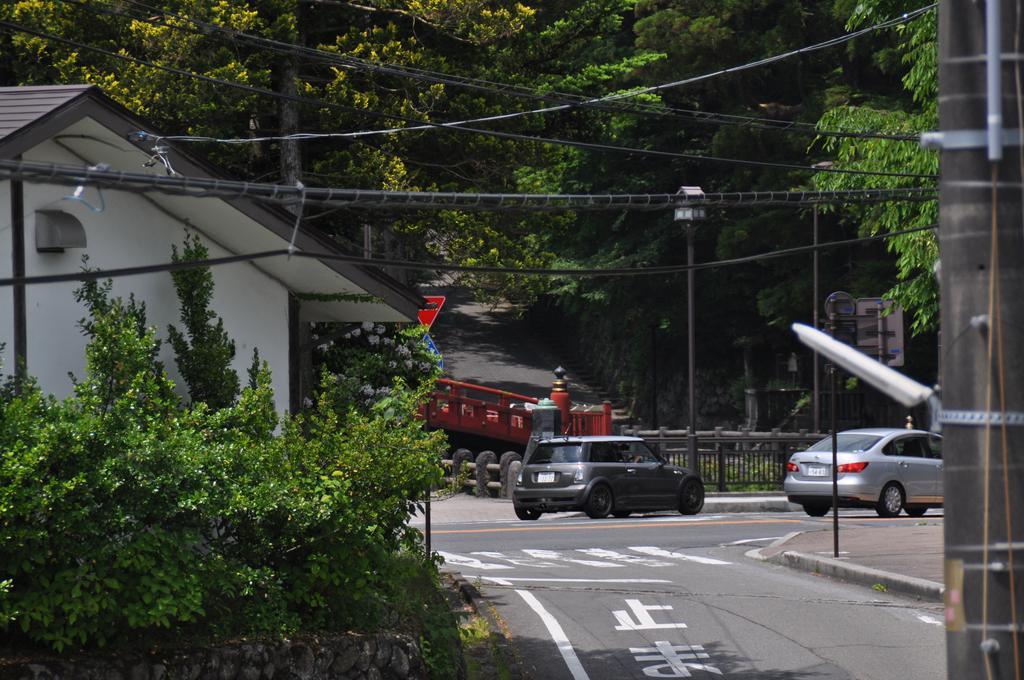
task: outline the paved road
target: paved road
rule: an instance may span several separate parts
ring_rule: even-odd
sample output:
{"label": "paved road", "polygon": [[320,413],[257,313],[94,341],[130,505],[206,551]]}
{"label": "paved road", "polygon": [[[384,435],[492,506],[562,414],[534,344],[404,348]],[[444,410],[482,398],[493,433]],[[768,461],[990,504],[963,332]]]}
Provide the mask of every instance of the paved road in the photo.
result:
{"label": "paved road", "polygon": [[[446,376],[463,381],[478,383],[528,396],[541,397],[549,395],[554,377],[552,372],[561,361],[540,338],[509,310],[494,310],[473,300],[469,290],[458,288],[433,287],[424,289],[424,294],[445,295],[447,299],[430,333],[444,359]],[[575,376],[569,375],[571,396],[575,402],[597,404],[601,401],[593,390],[579,382]]]}
{"label": "paved road", "polygon": [[[536,679],[603,680],[654,677],[724,677],[765,680],[928,680],[945,675],[945,647],[941,608],[751,560],[744,554],[790,532],[818,528],[828,520],[781,513],[685,517],[670,515],[597,521],[565,516],[534,522],[494,520],[434,526],[433,545],[451,566],[478,585],[508,623],[528,672]],[[880,520],[871,514],[845,514],[844,525],[883,527],[913,519]]]}

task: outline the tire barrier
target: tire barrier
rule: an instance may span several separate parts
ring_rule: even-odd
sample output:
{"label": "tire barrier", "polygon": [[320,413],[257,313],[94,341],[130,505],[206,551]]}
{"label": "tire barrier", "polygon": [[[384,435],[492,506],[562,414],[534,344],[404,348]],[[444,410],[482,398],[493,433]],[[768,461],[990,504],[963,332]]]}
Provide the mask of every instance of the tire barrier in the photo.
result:
{"label": "tire barrier", "polygon": [[512,475],[511,482],[509,479],[509,466],[515,461],[521,462],[522,458],[520,454],[514,451],[506,451],[501,455],[499,463],[500,467],[500,474],[499,478],[502,497],[511,498],[512,490],[514,486],[515,475]]}
{"label": "tire barrier", "polygon": [[521,460],[516,459],[510,461],[505,471],[505,476],[502,482],[502,496],[506,498],[512,498],[516,480],[522,468],[522,464]]}
{"label": "tire barrier", "polygon": [[[501,498],[511,498],[516,478],[521,467],[521,456],[513,451],[507,451],[501,455],[501,464],[493,451],[484,451],[475,455],[468,449],[460,448],[449,457],[445,457],[441,462],[445,469],[445,483],[450,486],[461,480],[460,486],[462,490],[482,497]],[[518,466],[512,471],[512,466]]]}
{"label": "tire barrier", "polygon": [[497,456],[493,451],[484,451],[477,455],[475,468],[476,488],[476,495],[481,498],[486,497],[496,497],[501,487],[500,481],[491,482],[492,470],[492,465],[500,473]]}
{"label": "tire barrier", "polygon": [[474,456],[472,452],[464,448],[460,448],[455,451],[452,457],[452,467],[451,472],[452,478],[459,480],[463,465],[474,462]]}

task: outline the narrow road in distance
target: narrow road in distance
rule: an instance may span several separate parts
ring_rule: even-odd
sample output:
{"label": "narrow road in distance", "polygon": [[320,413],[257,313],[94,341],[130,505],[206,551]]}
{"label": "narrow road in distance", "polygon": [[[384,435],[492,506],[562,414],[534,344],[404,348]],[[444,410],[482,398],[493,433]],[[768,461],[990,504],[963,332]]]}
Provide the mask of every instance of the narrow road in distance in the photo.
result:
{"label": "narrow road in distance", "polygon": [[[793,531],[821,530],[831,518],[813,519],[797,513],[680,516],[671,514],[598,521],[570,515],[546,516],[535,523],[501,519],[434,525],[432,533],[433,550],[440,552],[447,564],[478,586],[508,624],[525,667],[534,679],[606,680],[630,678],[728,677],[755,680],[931,680],[945,675],[945,643],[941,605],[918,602],[757,561],[745,554]],[[883,526],[912,519],[881,520],[870,513],[843,515],[844,525]]]}

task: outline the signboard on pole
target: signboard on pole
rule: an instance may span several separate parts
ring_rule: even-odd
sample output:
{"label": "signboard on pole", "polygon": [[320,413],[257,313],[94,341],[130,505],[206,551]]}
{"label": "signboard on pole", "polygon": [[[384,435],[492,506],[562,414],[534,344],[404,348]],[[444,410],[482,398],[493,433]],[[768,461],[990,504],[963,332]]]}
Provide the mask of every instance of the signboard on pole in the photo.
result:
{"label": "signboard on pole", "polygon": [[890,367],[904,366],[904,345],[903,310],[892,301],[876,297],[854,299],[847,293],[841,291],[830,294],[825,305],[833,338],[850,345]]}

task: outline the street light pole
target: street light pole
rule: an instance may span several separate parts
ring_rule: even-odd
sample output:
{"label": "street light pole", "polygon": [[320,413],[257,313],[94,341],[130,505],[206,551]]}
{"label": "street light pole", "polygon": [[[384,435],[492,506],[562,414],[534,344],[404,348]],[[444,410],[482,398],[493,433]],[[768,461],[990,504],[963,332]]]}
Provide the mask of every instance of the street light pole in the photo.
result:
{"label": "street light pole", "polygon": [[693,268],[694,260],[694,227],[691,221],[686,227],[687,243],[687,271],[688,357],[688,391],[689,421],[688,430],[688,464],[691,470],[698,471],[696,422],[695,365],[695,272]]}
{"label": "street light pole", "polygon": [[[812,302],[813,324],[814,329],[819,329],[819,314],[818,310],[819,300],[819,252],[817,247],[819,240],[818,217],[819,213],[818,207],[814,205],[813,214],[813,233],[812,242],[814,246],[813,255],[813,271]],[[813,431],[816,433],[820,432],[820,419],[821,401],[819,367],[819,359],[818,352],[813,352],[813,384],[812,415]]]}
{"label": "street light pole", "polygon": [[[687,258],[687,291],[688,345],[688,405],[689,423],[687,432],[688,452],[688,467],[694,472],[699,473],[696,407],[695,376],[695,285],[694,254],[694,221],[705,218],[705,209],[701,206],[684,206],[675,208],[674,220],[686,222]],[[704,198],[704,192],[700,187],[690,186],[681,186],[677,193],[688,199],[698,201]]]}

